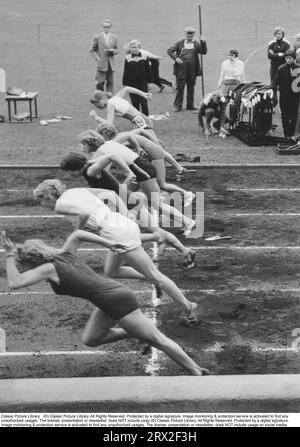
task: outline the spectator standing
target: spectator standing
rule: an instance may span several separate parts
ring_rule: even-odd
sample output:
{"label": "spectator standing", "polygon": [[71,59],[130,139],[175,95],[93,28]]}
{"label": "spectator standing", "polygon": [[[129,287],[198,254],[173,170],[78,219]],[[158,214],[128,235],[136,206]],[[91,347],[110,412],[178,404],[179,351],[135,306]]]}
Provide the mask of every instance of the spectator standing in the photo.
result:
{"label": "spectator standing", "polygon": [[227,53],[228,58],[222,62],[221,67],[221,71],[219,80],[217,89],[218,88],[223,96],[225,97],[225,101],[221,109],[220,120],[220,127],[223,135],[227,135],[229,134],[227,130],[224,126],[225,124],[225,112],[229,99],[229,92],[237,87],[241,83],[246,83],[244,62],[238,58],[239,54],[238,49],[230,48]]}
{"label": "spectator standing", "polygon": [[103,32],[100,33],[94,36],[91,47],[90,51],[97,63],[97,67],[95,79],[96,79],[96,88],[99,90],[105,91],[105,82],[106,84],[106,91],[112,93],[113,93],[113,76],[115,69],[115,64],[114,57],[118,52],[118,37],[114,34],[111,33],[111,29],[112,25],[109,19],[103,22]]}
{"label": "spectator standing", "polygon": [[294,139],[299,100],[299,92],[293,90],[293,83],[300,74],[300,65],[295,62],[295,52],[292,50],[287,50],[285,54],[285,63],[278,68],[272,83],[274,94],[276,94],[277,88],[279,88],[280,98],[279,102],[281,114],[284,137]]}
{"label": "spectator standing", "polygon": [[290,49],[290,42],[284,38],[285,34],[284,29],[280,26],[276,26],[274,30],[274,38],[268,45],[267,54],[270,61],[270,82],[272,85],[276,72],[280,65],[285,64],[285,52]]}
{"label": "spectator standing", "polygon": [[202,75],[202,67],[200,67],[199,54],[207,54],[207,48],[206,41],[201,36],[199,41],[194,38],[196,30],[190,26],[185,29],[186,38],[178,41],[167,50],[167,54],[174,60],[174,74],[176,78],[176,94],[174,104],[174,111],[178,112],[182,110],[185,84],[187,87],[187,109],[190,110],[198,110],[194,105],[194,92],[196,81],[196,77]]}
{"label": "spectator standing", "polygon": [[[129,44],[128,53],[125,58],[123,77],[123,85],[135,88],[143,92],[148,92],[148,83],[153,82],[149,60],[147,55],[141,51],[141,46],[140,42],[136,40],[132,40]],[[135,93],[131,93],[129,94],[133,107],[147,116],[149,115],[147,99]]]}
{"label": "spectator standing", "polygon": [[228,94],[230,90],[233,90],[238,84],[242,83],[246,83],[244,62],[238,59],[239,54],[237,49],[228,49],[227,56],[229,57],[221,63],[221,71],[219,80],[218,87],[224,96]]}
{"label": "spectator standing", "polygon": [[[148,57],[151,69],[153,83],[157,85],[159,88],[158,92],[161,93],[164,89],[166,84],[168,86],[174,91],[173,83],[161,77],[159,71],[160,60],[163,59],[161,56],[156,55],[149,51],[141,48],[140,50],[142,54]],[[129,48],[130,44],[127,44],[122,47],[126,50],[127,54],[131,53],[130,52]]]}

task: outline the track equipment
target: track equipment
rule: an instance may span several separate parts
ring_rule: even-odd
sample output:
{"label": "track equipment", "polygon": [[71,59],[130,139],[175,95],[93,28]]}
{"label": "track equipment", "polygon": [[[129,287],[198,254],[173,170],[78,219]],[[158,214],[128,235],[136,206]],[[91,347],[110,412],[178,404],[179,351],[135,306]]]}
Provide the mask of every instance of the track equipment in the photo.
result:
{"label": "track equipment", "polygon": [[277,143],[286,144],[290,142],[285,138],[273,136],[272,131],[274,127],[272,123],[274,100],[274,93],[270,86],[260,82],[250,82],[252,83],[240,84],[230,92],[229,110],[231,129],[231,134],[238,138],[249,146],[261,146],[276,145]]}

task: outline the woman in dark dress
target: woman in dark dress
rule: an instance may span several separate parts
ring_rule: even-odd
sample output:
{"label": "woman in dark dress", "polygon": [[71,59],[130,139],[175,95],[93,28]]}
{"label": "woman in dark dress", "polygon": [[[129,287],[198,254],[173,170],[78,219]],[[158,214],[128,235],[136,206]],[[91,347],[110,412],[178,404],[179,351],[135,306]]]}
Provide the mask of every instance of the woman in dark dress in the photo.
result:
{"label": "woman in dark dress", "polygon": [[[76,253],[81,241],[94,242],[116,251],[124,249],[122,245],[114,244],[99,236],[80,230],[76,230],[70,235],[61,249],[54,248],[37,239],[28,240],[16,249],[14,245],[4,232],[1,233],[1,240],[6,253],[6,266],[9,289],[17,289],[29,286],[44,280],[48,281],[56,294],[68,295],[90,300],[95,306],[82,335],[82,342],[89,346],[98,346],[102,344],[129,338],[136,338],[161,350],[192,375],[205,375],[209,374],[208,370],[200,367],[173,341],[161,333],[150,319],[145,316],[138,307],[137,299],[134,293],[115,280],[98,275],[80,259]],[[32,268],[20,273],[16,265],[16,254],[21,263]]]}

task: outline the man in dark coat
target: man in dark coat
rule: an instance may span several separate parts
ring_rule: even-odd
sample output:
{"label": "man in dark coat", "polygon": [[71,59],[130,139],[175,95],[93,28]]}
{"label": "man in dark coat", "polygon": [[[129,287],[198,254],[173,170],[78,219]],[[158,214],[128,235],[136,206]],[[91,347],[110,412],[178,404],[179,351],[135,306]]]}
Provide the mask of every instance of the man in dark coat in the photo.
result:
{"label": "man in dark coat", "polygon": [[295,63],[295,53],[292,49],[285,52],[285,61],[287,62],[279,67],[272,83],[272,87],[275,94],[278,86],[279,90],[280,96],[279,102],[281,113],[284,136],[288,138],[294,138],[299,100],[299,83],[300,79],[296,79],[300,76],[300,65]]}
{"label": "man in dark coat", "polygon": [[200,67],[199,54],[207,54],[207,47],[206,42],[201,36],[199,41],[194,39],[195,29],[191,27],[185,28],[186,38],[176,42],[176,43],[167,50],[167,54],[175,61],[174,68],[174,74],[176,78],[176,94],[174,104],[174,111],[181,111],[182,107],[185,85],[187,85],[187,110],[198,110],[194,105],[194,90],[196,81],[196,77],[202,75],[202,67]]}

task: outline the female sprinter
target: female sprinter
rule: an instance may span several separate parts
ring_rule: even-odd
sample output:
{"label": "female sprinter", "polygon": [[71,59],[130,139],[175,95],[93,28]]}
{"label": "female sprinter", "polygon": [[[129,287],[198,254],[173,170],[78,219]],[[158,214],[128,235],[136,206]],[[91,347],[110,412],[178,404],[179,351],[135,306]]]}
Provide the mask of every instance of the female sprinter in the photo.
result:
{"label": "female sprinter", "polygon": [[152,135],[146,130],[141,128],[126,132],[118,132],[114,125],[111,125],[107,123],[100,123],[97,127],[97,131],[103,136],[106,141],[112,140],[128,146],[134,150],[136,150],[138,154],[144,154],[154,166],[156,171],[156,178],[160,189],[170,192],[178,191],[184,196],[184,205],[189,206],[195,197],[195,194],[191,191],[187,191],[180,187],[166,182],[166,171],[165,162],[169,162],[176,170],[178,174],[182,174],[185,169],[176,161],[172,155],[163,148],[159,141],[154,139]]}
{"label": "female sprinter", "polygon": [[113,97],[109,92],[105,93],[100,90],[96,90],[92,95],[90,102],[100,109],[107,108],[107,115],[105,120],[100,117],[95,111],[90,111],[90,116],[94,117],[99,122],[103,122],[107,121],[108,123],[113,124],[115,116],[122,117],[130,121],[135,128],[146,128],[151,132],[153,128],[153,124],[152,120],[134,107],[124,98],[128,94],[136,94],[146,99],[151,100],[152,94],[140,90],[133,87],[129,87],[127,86],[120,90]]}
{"label": "female sprinter", "polygon": [[[33,193],[35,198],[39,200],[42,206],[54,208],[57,213],[66,216],[76,217],[77,223],[77,229],[81,229],[86,225],[98,232],[103,237],[115,243],[124,245],[126,248],[117,253],[109,252],[106,258],[104,269],[107,276],[147,280],[157,286],[184,308],[187,319],[194,319],[198,305],[194,302],[188,301],[173,281],[159,271],[141,245],[142,241],[155,240],[163,244],[162,233],[141,234],[139,228],[135,222],[122,214],[112,211],[97,197],[89,190],[82,188],[75,188],[66,190],[65,186],[57,179],[49,179],[39,184]],[[129,266],[121,266],[124,262]]]}
{"label": "female sprinter", "polygon": [[[78,247],[81,241],[92,242],[103,245],[113,250],[122,249],[123,245],[115,245],[100,237],[84,231],[78,230],[70,235],[63,246],[59,249],[47,245],[41,240],[28,240],[16,250],[10,239],[2,231],[1,240],[6,253],[6,266],[9,289],[17,289],[47,280],[56,294],[66,295],[86,299],[94,304],[95,308],[92,313],[83,332],[82,340],[85,345],[94,347],[107,343],[129,338],[136,338],[160,349],[179,365],[192,375],[208,375],[209,371],[199,366],[173,341],[161,333],[155,326],[151,320],[144,315],[138,307],[136,295],[121,284],[109,278],[100,276],[84,263],[76,253]],[[33,269],[20,273],[16,265],[16,251],[20,261]],[[118,324],[118,328],[114,327]]]}
{"label": "female sprinter", "polygon": [[164,216],[168,217],[173,216],[178,225],[184,225],[184,235],[188,236],[196,225],[196,221],[181,213],[178,209],[169,205],[161,200],[160,193],[160,189],[156,179],[156,171],[153,165],[146,159],[142,157],[127,147],[113,140],[105,142],[104,138],[98,133],[92,130],[87,130],[78,135],[78,140],[82,145],[84,153],[96,153],[96,158],[93,158],[92,164],[99,172],[109,164],[104,157],[106,155],[115,155],[122,159],[132,171],[143,192],[145,193],[152,209],[157,213],[161,210]]}

